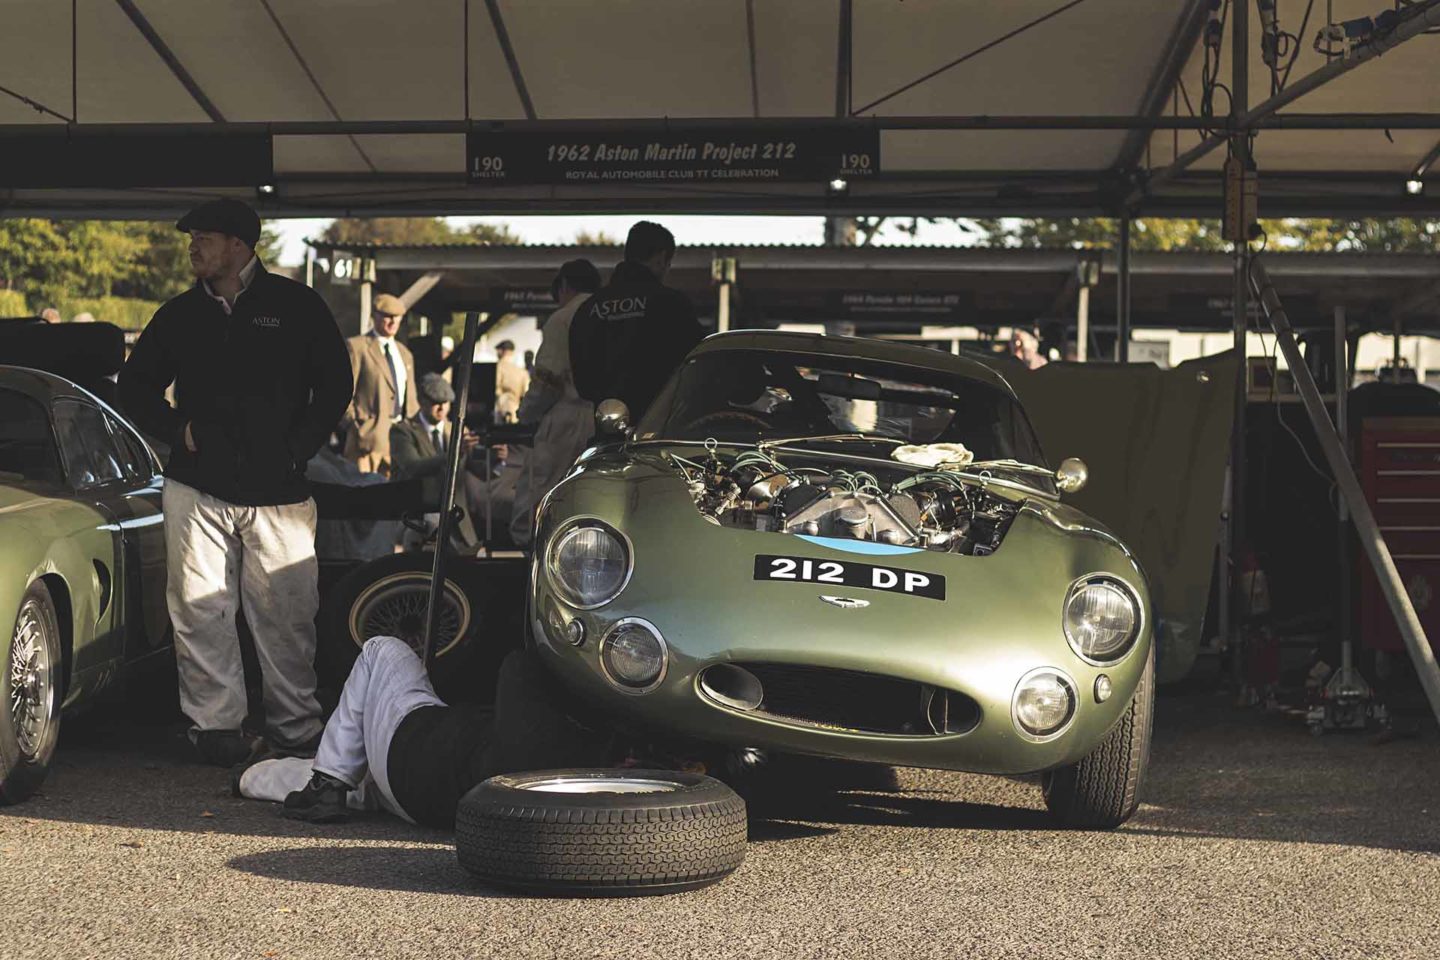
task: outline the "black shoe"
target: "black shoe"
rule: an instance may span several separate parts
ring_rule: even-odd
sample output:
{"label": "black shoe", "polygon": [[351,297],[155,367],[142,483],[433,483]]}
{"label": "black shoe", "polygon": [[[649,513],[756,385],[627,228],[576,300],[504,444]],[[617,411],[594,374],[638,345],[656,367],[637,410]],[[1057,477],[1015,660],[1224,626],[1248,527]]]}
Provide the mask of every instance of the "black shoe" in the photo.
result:
{"label": "black shoe", "polygon": [[332,823],[346,821],[349,815],[346,803],[346,796],[351,788],[342,781],[317,771],[303,789],[290,793],[284,800],[282,815],[288,818],[315,823]]}
{"label": "black shoe", "polygon": [[244,734],[240,731],[222,730],[206,730],[197,732],[194,736],[194,747],[201,762],[214,766],[231,767],[248,759],[256,745],[255,739]]}

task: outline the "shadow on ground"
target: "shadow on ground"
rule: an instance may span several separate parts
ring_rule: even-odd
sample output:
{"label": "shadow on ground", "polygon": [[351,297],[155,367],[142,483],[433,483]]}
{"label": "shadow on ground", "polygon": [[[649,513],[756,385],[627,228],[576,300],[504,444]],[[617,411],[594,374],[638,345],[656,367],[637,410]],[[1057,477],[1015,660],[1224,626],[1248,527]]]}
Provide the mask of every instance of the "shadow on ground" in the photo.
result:
{"label": "shadow on ground", "polygon": [[[1144,806],[1122,832],[1135,837],[1229,838],[1281,843],[1328,844],[1431,853],[1440,852],[1440,818],[1431,813],[1440,800],[1440,767],[1434,761],[1437,738],[1430,724],[1418,738],[1377,745],[1364,735],[1313,737],[1294,719],[1232,708],[1226,699],[1205,690],[1161,697],[1150,775],[1142,792]],[[281,819],[274,805],[232,798],[228,771],[193,765],[179,729],[108,723],[73,724],[67,719],[64,740],[42,794],[19,806],[0,809],[0,822],[39,820],[170,831],[280,837],[447,843],[449,837],[376,813],[339,826],[321,827]],[[986,831],[1053,830],[1036,784],[961,774],[901,771],[866,764],[783,760],[744,790],[751,805],[751,839],[762,843],[836,834],[851,826]],[[311,854],[297,851],[238,865],[240,869],[305,869]],[[415,850],[415,863],[451,857],[448,851]],[[313,869],[324,870],[328,853],[317,853]],[[358,868],[338,883],[365,876]],[[354,851],[350,857],[379,856]]]}
{"label": "shadow on ground", "polygon": [[397,892],[444,893],[486,898],[512,896],[483,886],[471,879],[458,864],[453,849],[445,847],[318,845],[268,851],[235,857],[226,863],[230,868],[252,875],[282,880]]}

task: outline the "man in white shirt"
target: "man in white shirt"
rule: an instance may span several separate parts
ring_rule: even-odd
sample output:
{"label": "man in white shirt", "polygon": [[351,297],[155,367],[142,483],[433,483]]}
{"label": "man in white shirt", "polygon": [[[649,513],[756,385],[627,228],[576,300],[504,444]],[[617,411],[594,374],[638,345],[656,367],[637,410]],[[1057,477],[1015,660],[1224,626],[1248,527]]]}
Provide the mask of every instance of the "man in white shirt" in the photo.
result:
{"label": "man in white shirt", "polygon": [[413,418],[418,411],[413,357],[409,349],[395,339],[406,311],[404,303],[394,295],[384,294],[376,298],[372,313],[374,328],[371,333],[348,339],[347,344],[355,387],[354,396],[341,425],[346,434],[344,456],[364,471],[389,476],[391,470],[390,431],[393,424]]}

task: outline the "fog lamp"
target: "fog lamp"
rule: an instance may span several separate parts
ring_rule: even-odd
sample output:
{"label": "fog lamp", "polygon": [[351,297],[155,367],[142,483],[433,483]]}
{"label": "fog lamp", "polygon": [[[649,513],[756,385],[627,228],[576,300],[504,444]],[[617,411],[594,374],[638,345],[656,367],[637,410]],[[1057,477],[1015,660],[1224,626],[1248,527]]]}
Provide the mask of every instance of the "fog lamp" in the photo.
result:
{"label": "fog lamp", "polygon": [[624,692],[643,693],[653,689],[663,679],[668,661],[668,650],[658,630],[647,621],[637,618],[627,618],[618,622],[601,642],[600,653],[601,665],[608,679]]}
{"label": "fog lamp", "polygon": [[1014,721],[1021,733],[1031,739],[1047,739],[1059,733],[1074,716],[1076,703],[1074,687],[1067,677],[1052,668],[1042,668],[1026,675],[1016,687],[1012,710]]}

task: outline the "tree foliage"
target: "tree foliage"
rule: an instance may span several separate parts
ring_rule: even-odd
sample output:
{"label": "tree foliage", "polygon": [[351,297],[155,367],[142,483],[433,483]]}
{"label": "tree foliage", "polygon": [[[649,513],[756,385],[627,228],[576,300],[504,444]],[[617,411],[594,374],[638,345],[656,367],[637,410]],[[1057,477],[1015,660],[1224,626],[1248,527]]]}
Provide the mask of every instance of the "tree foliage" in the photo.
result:
{"label": "tree foliage", "polygon": [[353,244],[358,246],[377,245],[506,244],[521,242],[505,224],[476,223],[465,226],[457,226],[440,217],[390,217],[386,218],[338,218],[328,226],[322,236],[325,241],[336,244]]}
{"label": "tree foliage", "polygon": [[[0,288],[11,289],[26,297],[33,309],[75,299],[118,297],[157,301],[169,299],[193,283],[187,252],[188,238],[168,222],[54,220],[20,218],[0,220]],[[265,230],[256,249],[262,261],[273,263],[279,247],[275,233]]]}

